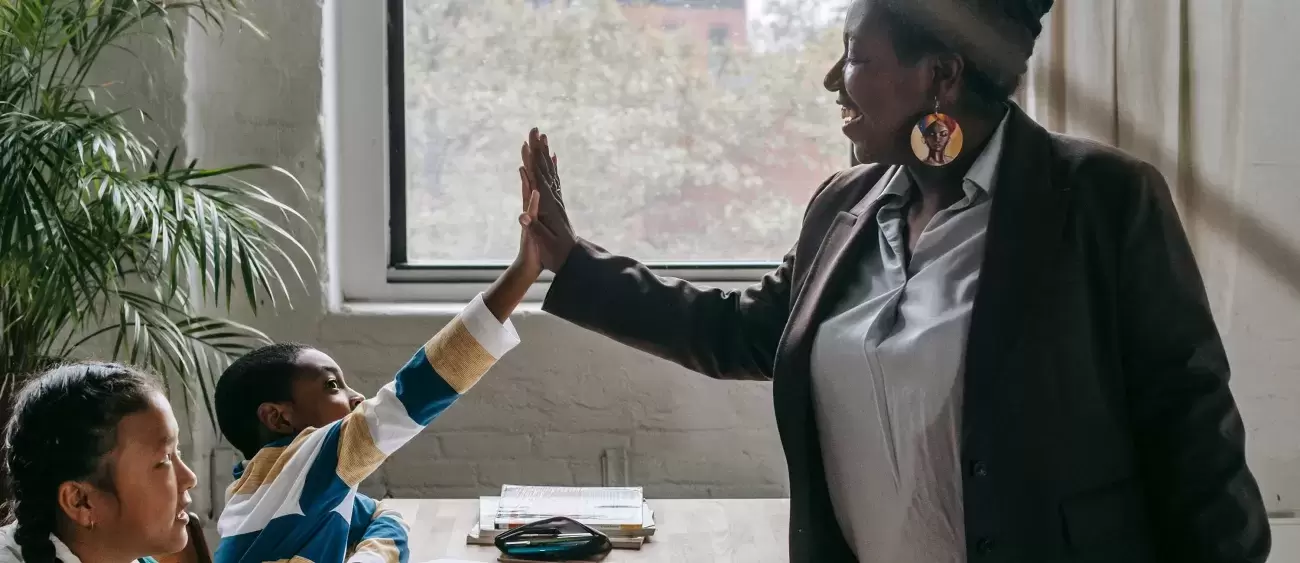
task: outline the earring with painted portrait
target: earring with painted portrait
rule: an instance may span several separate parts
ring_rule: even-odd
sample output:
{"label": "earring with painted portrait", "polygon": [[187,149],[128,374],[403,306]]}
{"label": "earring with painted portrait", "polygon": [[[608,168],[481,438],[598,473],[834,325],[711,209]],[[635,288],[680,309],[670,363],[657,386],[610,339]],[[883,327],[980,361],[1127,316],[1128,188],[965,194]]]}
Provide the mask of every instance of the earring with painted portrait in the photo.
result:
{"label": "earring with painted portrait", "polygon": [[911,146],[915,156],[923,165],[941,167],[953,162],[961,153],[963,142],[963,134],[957,121],[950,116],[941,112],[938,98],[936,95],[934,111],[922,117],[916,124],[911,135]]}

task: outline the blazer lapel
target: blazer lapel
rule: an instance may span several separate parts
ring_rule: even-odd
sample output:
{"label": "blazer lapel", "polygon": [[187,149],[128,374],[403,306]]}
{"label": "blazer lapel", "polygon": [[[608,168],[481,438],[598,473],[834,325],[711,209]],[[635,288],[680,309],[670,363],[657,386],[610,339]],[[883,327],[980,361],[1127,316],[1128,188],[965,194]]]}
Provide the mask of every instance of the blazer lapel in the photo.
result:
{"label": "blazer lapel", "polygon": [[[805,380],[812,339],[821,320],[828,314],[856,261],[851,258],[860,254],[866,241],[870,239],[864,232],[874,227],[873,219],[881,195],[888,184],[902,168],[894,167],[884,171],[875,183],[851,209],[837,213],[809,266],[809,272],[793,303],[785,334],[779,348],[778,362],[783,365],[803,368],[793,370],[803,374],[788,379]],[[802,382],[798,388],[807,389]]]}
{"label": "blazer lapel", "polygon": [[[838,291],[844,287],[851,272],[866,242],[872,239],[863,232],[873,229],[875,224],[873,219],[880,203],[880,197],[892,179],[901,171],[901,167],[892,167],[884,173],[862,199],[851,210],[839,212],[811,264],[810,274],[793,306],[792,319],[803,322],[794,322],[791,326],[812,327],[817,326],[834,306]],[[790,335],[793,342],[796,335]]]}
{"label": "blazer lapel", "polygon": [[[1025,318],[1033,304],[1032,297],[1040,292],[1044,274],[1053,270],[1063,238],[1069,199],[1066,182],[1053,182],[1050,135],[1013,104],[997,174],[984,258],[968,336],[966,359],[966,419],[981,416],[979,412],[996,404],[996,381],[1007,355],[1021,337]],[[963,424],[964,429],[974,428],[973,424]]]}

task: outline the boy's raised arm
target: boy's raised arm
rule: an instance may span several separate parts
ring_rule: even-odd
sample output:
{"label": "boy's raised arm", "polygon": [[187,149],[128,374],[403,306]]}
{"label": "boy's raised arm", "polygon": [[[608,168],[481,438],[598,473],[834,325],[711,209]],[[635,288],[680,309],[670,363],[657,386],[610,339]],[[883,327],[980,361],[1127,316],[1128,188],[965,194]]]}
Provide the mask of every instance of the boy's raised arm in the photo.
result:
{"label": "boy's raised arm", "polygon": [[[267,456],[262,464],[255,458],[251,465],[259,468],[242,476],[230,487],[227,506],[218,525],[225,543],[230,543],[229,553],[244,555],[257,537],[244,535],[265,530],[280,516],[295,514],[321,518],[348,502],[357,485],[376,470],[384,460],[420,432],[460,396],[471,388],[494,364],[519,343],[519,338],[508,318],[542,270],[527,238],[521,235],[519,256],[484,293],[479,295],[412,356],[389,383],[338,422],[320,429],[304,431],[286,443],[264,448],[258,457]],[[527,225],[536,215],[536,200],[525,180],[522,191],[525,203],[519,223]],[[282,537],[261,539],[272,552],[279,545],[300,545],[306,538],[295,537],[296,528]]]}
{"label": "boy's raised arm", "polygon": [[[498,360],[519,343],[519,336],[508,319],[542,271],[535,249],[525,232],[521,232],[519,251],[515,260],[489,287],[486,292],[474,298],[458,316],[445,326],[412,357],[391,382],[342,421],[338,455],[338,476],[353,486],[371,474],[382,461],[417,434],[479,380]],[[531,187],[526,174],[520,169],[521,193],[524,203],[519,222],[526,227],[537,215],[538,195]]]}

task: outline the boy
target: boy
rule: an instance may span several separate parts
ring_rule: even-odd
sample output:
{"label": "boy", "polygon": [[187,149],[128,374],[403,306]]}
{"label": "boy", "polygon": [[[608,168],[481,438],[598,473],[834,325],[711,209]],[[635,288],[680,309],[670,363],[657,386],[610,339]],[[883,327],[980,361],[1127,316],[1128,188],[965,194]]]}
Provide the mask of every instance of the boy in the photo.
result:
{"label": "boy", "polygon": [[[357,491],[357,485],[397,449],[410,440],[473,385],[499,359],[519,341],[508,318],[542,270],[534,246],[521,236],[520,252],[508,270],[425,345],[376,396],[368,400],[348,388],[337,364],[322,352],[303,345],[275,344],[252,352],[230,365],[216,385],[217,420],[225,438],[247,458],[235,470],[236,480],[227,491],[227,505],[217,522],[221,538],[215,557],[216,563],[280,561],[407,563],[406,526],[399,517]],[[526,226],[537,217],[538,198],[524,179],[525,207],[520,223]]]}

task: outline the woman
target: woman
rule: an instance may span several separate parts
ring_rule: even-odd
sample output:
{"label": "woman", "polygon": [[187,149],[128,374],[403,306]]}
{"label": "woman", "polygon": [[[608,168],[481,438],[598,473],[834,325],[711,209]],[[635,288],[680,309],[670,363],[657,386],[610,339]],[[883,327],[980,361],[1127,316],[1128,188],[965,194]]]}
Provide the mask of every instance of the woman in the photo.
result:
{"label": "woman", "polygon": [[55,368],[33,380],[19,393],[5,434],[13,523],[0,529],[0,563],[123,563],[181,551],[187,546],[189,490],[196,485],[196,476],[178,456],[178,426],[168,401],[149,377],[129,368],[115,364],[82,363]]}
{"label": "woman", "polygon": [[[790,475],[790,561],[1227,562],[1264,562],[1271,542],[1263,502],[1245,461],[1243,425],[1229,389],[1226,359],[1197,268],[1163,178],[1152,166],[1109,147],[1044,131],[1009,100],[1026,66],[1051,0],[854,0],[846,16],[844,54],[824,80],[843,108],[843,130],[862,165],[836,174],[821,186],[807,208],[799,239],[777,269],[745,292],[729,292],[656,277],[645,266],[576,238],[561,202],[560,183],[545,139],[533,132],[524,161],[541,195],[540,216],[528,229],[545,267],[557,273],[543,308],[559,317],[715,378],[772,379],[776,416]],[[929,115],[953,124],[965,138],[961,153],[942,163],[931,157],[916,125]]]}

